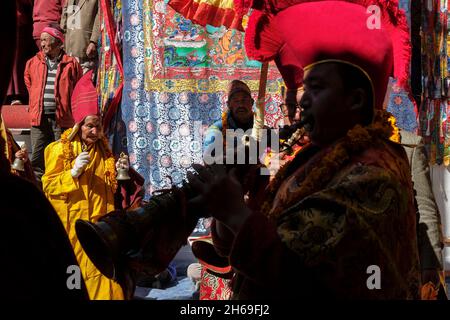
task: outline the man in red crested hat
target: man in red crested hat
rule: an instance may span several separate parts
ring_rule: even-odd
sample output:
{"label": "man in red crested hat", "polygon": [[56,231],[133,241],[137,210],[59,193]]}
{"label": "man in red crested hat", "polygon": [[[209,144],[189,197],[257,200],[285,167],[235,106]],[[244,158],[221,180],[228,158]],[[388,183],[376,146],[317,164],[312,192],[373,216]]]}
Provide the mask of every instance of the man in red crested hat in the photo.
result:
{"label": "man in red crested hat", "polygon": [[40,179],[44,172],[44,148],[50,143],[59,139],[61,134],[64,130],[73,126],[74,122],[72,115],[70,98],[77,82],[83,74],[81,67],[75,58],[66,55],[62,48],[65,39],[62,31],[58,25],[54,24],[46,27],[42,30],[41,37],[41,51],[28,61],[25,68],[25,81],[29,94],[29,112],[31,116],[31,137],[32,149],[31,162],[37,178]]}
{"label": "man in red crested hat", "polygon": [[199,194],[194,203],[202,203],[205,210],[213,215],[212,234],[216,250],[228,259],[236,274],[233,290],[234,298],[243,299],[267,298],[282,299],[322,298],[335,299],[415,299],[419,297],[420,277],[416,230],[416,215],[409,163],[404,150],[398,142],[398,131],[392,118],[382,107],[389,76],[394,75],[404,85],[409,61],[408,31],[405,18],[396,1],[371,1],[380,8],[380,28],[369,28],[370,13],[364,1],[298,1],[257,1],[246,31],[246,52],[252,58],[262,61],[275,60],[287,84],[293,89],[303,82],[304,92],[297,100],[302,109],[302,121],[311,141],[292,160],[282,167],[266,188],[266,195],[260,199],[258,207],[249,208],[243,200],[243,192],[233,170],[227,171],[222,164],[196,168],[198,175],[189,175],[190,182]]}
{"label": "man in red crested hat", "polygon": [[[129,167],[128,156],[122,157],[116,160],[103,133],[102,124],[99,112],[97,92],[93,82],[93,71],[91,70],[82,77],[75,88],[72,98],[72,112],[75,123],[74,127],[65,131],[59,140],[48,145],[45,150],[45,172],[42,178],[43,190],[57,212],[67,232],[80,266],[90,298],[94,300],[111,300],[124,299],[124,292],[119,284],[100,273],[88,257],[82,247],[75,232],[75,222],[79,219],[96,222],[103,216],[116,209],[123,209],[138,206],[142,198],[142,186],[144,181],[141,176]],[[118,181],[116,177],[118,169],[129,170],[130,180]]]}

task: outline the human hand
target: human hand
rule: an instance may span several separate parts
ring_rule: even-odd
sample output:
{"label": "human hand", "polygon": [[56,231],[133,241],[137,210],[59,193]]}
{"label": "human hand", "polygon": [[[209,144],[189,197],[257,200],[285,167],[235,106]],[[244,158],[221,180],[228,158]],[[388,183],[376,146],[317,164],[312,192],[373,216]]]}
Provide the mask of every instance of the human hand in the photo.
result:
{"label": "human hand", "polygon": [[15,154],[15,158],[17,158],[21,159],[25,162],[29,161],[28,160],[28,153],[26,149],[22,149],[18,151]]}
{"label": "human hand", "polygon": [[75,160],[75,162],[73,168],[71,169],[71,173],[72,177],[77,178],[83,173],[90,160],[90,157],[88,152],[84,151],[79,154]]}
{"label": "human hand", "polygon": [[87,57],[91,59],[95,57],[97,55],[97,51],[96,44],[92,42],[91,41],[87,47],[86,52]]}
{"label": "human hand", "polygon": [[211,215],[224,224],[235,234],[239,231],[242,225],[251,213],[250,209],[246,205],[244,201],[244,195],[242,187],[236,176],[236,169],[234,168],[227,172],[224,165],[215,164],[207,166],[203,166],[195,163],[193,167],[198,174],[196,175],[188,171],[188,181],[197,194],[197,196],[189,201],[190,205],[199,210],[204,212],[203,216]]}

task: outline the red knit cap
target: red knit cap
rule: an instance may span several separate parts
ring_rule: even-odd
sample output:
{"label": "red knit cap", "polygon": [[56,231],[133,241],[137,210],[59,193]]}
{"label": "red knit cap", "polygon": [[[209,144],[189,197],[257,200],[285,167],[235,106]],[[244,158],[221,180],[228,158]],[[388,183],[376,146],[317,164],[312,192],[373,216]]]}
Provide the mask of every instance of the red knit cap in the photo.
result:
{"label": "red knit cap", "polygon": [[87,116],[92,115],[99,115],[98,102],[98,98],[97,91],[92,81],[92,75],[94,71],[90,70],[78,81],[72,94],[71,105],[72,109],[72,113],[75,123],[79,123],[83,121]]}
{"label": "red knit cap", "polygon": [[[301,85],[302,68],[306,70],[315,64],[331,61],[346,63],[354,66],[363,71],[372,83],[374,93],[375,107],[381,109],[390,75],[398,79],[400,85],[406,87],[408,82],[410,53],[409,33],[404,13],[398,9],[398,1],[367,1],[363,0],[357,1],[279,1],[277,9],[271,9],[273,1],[256,1],[263,11],[255,10],[252,15],[246,33],[245,45],[248,56],[260,61],[275,60],[289,89]],[[367,8],[373,4],[377,5],[380,10],[380,28],[372,28],[370,21],[372,14]],[[260,3],[267,3],[263,7]]]}
{"label": "red knit cap", "polygon": [[65,40],[65,37],[63,33],[57,29],[50,26],[46,26],[42,31],[42,33],[47,33],[53,37],[59,39],[63,44]]}

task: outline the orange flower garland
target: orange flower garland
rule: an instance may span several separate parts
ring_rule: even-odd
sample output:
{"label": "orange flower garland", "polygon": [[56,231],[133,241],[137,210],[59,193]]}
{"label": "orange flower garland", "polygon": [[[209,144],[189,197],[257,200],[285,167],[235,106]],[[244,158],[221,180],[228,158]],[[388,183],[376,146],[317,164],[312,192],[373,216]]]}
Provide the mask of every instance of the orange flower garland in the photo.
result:
{"label": "orange flower garland", "polygon": [[72,162],[75,158],[72,147],[69,140],[68,141],[68,137],[72,132],[73,128],[69,128],[71,129],[66,130],[61,136],[60,140],[62,145],[63,150],[64,164],[64,170],[71,170],[72,166]]}
{"label": "orange flower garland", "polygon": [[374,120],[372,124],[366,127],[358,125],[348,131],[347,135],[339,141],[327,155],[322,160],[308,175],[296,192],[291,193],[289,197],[286,201],[272,211],[272,204],[277,191],[283,182],[290,164],[292,160],[284,164],[270,183],[267,189],[267,194],[268,198],[263,204],[261,209],[263,214],[274,220],[278,218],[284,209],[294,204],[294,202],[304,198],[321,189],[327,184],[337,171],[345,165],[350,160],[352,155],[361,152],[369,146],[374,144],[376,140],[390,140],[396,142],[400,141],[399,131],[395,124],[395,119],[389,112],[382,110],[375,111]]}

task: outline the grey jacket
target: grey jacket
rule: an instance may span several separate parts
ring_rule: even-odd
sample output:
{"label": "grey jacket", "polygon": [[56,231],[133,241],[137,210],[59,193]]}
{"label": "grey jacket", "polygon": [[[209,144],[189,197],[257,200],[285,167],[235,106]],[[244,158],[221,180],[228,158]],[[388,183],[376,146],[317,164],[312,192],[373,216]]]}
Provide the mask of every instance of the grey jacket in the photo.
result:
{"label": "grey jacket", "polygon": [[442,270],[442,250],[443,246],[442,239],[442,233],[439,213],[432,190],[428,161],[422,137],[406,131],[401,131],[401,142],[407,154],[410,164],[415,193],[415,198],[418,209],[418,217],[419,221],[417,233],[418,235],[418,241],[421,269],[438,269]]}
{"label": "grey jacket", "polygon": [[65,50],[67,54],[82,59],[83,61],[88,59],[86,53],[86,49],[90,42],[97,44],[100,34],[100,27],[99,4],[99,0],[67,0],[62,10],[61,23],[61,28],[66,31],[65,38]]}

